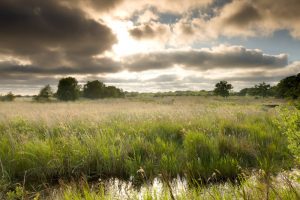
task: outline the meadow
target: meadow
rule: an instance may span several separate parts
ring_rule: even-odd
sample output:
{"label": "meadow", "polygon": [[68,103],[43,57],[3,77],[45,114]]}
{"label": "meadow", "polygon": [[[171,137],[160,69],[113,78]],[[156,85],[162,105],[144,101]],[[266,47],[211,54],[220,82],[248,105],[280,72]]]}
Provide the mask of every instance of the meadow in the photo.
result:
{"label": "meadow", "polygon": [[[272,98],[232,97],[226,99],[219,97],[147,97],[143,98],[108,99],[89,101],[40,103],[23,100],[0,102],[0,199],[116,199],[110,189],[116,180],[131,187],[123,190],[131,191],[127,199],[261,199],[297,199],[299,194],[299,173],[295,172],[295,180],[278,181],[279,177],[297,168],[294,158],[288,147],[288,140],[278,127],[278,113],[280,107],[287,105],[286,101]],[[178,180],[183,180],[185,190],[179,194],[174,189]],[[153,184],[158,181],[163,185],[158,190],[159,196],[153,191]],[[273,105],[279,105],[275,109]]]}

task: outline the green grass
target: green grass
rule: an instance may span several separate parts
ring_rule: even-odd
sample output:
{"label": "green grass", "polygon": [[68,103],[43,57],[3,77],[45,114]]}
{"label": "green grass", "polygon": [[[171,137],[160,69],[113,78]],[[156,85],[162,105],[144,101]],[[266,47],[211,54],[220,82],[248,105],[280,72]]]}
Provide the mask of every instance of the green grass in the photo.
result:
{"label": "green grass", "polygon": [[[271,173],[275,173],[293,166],[293,159],[288,148],[287,138],[281,133],[274,122],[276,115],[274,109],[265,110],[257,101],[251,105],[237,100],[218,100],[209,101],[198,98],[176,99],[172,105],[161,104],[155,100],[151,103],[124,102],[116,102],[117,108],[109,113],[99,111],[89,116],[78,115],[69,119],[60,112],[60,119],[52,120],[42,118],[33,118],[28,113],[33,112],[37,108],[42,109],[41,105],[24,103],[19,105],[33,109],[21,112],[16,116],[8,112],[4,120],[0,120],[0,171],[2,190],[7,191],[19,184],[23,185],[30,190],[41,188],[45,185],[56,185],[60,180],[75,181],[84,177],[89,181],[104,179],[117,178],[121,180],[132,181],[134,185],[139,186],[161,176],[170,181],[178,176],[188,179],[189,185],[207,184],[219,182],[236,181],[243,173],[255,170],[262,169]],[[86,110],[98,109],[96,103],[80,103],[56,104],[60,106],[66,106],[70,108],[78,106]],[[65,199],[75,199],[72,191],[66,190]],[[132,107],[136,104],[142,107],[138,110],[126,110],[126,106]],[[102,106],[108,106],[109,102],[97,102]],[[85,193],[90,196],[85,199],[95,199],[92,193]],[[45,109],[42,115],[53,112]],[[94,117],[97,115],[105,114],[103,117]],[[139,173],[138,169],[143,169],[143,174]]]}

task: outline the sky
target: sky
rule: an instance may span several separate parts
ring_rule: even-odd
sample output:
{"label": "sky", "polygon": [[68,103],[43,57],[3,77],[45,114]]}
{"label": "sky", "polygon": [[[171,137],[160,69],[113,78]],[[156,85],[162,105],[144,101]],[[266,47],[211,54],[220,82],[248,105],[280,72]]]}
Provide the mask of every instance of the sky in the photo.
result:
{"label": "sky", "polygon": [[114,85],[128,91],[149,92],[185,90],[211,90],[218,81],[225,80],[231,83],[236,91],[263,82],[273,85],[283,78],[300,72],[300,0],[156,0],[49,0],[45,1],[37,0],[0,0],[0,95],[11,91],[16,94],[37,94],[42,86],[49,84],[55,88],[59,80],[64,77],[71,76],[76,77],[80,84],[96,79],[102,81],[107,85]]}

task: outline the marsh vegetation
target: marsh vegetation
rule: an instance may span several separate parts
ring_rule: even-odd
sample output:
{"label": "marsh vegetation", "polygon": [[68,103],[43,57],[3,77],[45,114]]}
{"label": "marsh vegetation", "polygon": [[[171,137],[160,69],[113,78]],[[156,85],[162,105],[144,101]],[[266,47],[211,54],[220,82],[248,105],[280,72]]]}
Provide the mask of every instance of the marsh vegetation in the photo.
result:
{"label": "marsh vegetation", "polygon": [[[130,186],[130,195],[125,198],[142,199],[230,199],[234,198],[255,199],[259,194],[263,198],[274,199],[278,198],[296,199],[299,194],[299,182],[291,180],[284,185],[275,184],[277,189],[272,188],[277,176],[297,167],[295,151],[291,150],[289,137],[284,134],[284,126],[277,126],[281,119],[279,114],[281,108],[288,105],[285,101],[268,98],[258,99],[243,97],[230,97],[226,99],[219,97],[169,97],[165,98],[141,98],[107,99],[92,101],[38,103],[22,101],[0,103],[0,174],[1,178],[0,191],[1,198],[17,199],[21,198],[86,199],[113,199],[115,194],[110,192],[107,182],[117,180]],[[186,189],[177,193],[176,184],[178,180],[184,181]],[[155,195],[152,188],[154,182],[160,181],[162,185]],[[281,105],[275,109],[265,105]]]}

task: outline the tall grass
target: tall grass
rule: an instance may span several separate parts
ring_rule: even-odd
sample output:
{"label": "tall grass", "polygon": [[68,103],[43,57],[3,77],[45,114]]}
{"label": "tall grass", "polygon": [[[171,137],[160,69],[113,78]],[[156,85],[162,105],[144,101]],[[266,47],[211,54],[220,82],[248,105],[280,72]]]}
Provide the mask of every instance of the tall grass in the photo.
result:
{"label": "tall grass", "polygon": [[[23,103],[24,107],[22,111],[21,104],[17,102],[16,116],[8,111],[0,122],[0,168],[1,184],[4,191],[19,184],[23,184],[28,188],[37,188],[43,185],[57,184],[60,180],[78,180],[85,176],[88,181],[115,177],[124,180],[131,180],[134,185],[138,186],[152,181],[157,177],[162,177],[170,181],[178,176],[186,178],[190,185],[194,185],[237,180],[242,173],[256,169],[262,169],[274,173],[292,166],[292,158],[287,147],[287,139],[281,133],[273,122],[275,115],[273,110],[266,110],[257,103],[250,104],[234,100],[209,100],[198,98],[191,98],[191,100],[183,99],[176,99],[170,106],[159,102],[148,102],[114,101],[115,108],[104,108],[109,106],[108,102],[94,102],[90,104],[86,102],[57,104],[58,108],[68,108],[66,114],[58,109],[58,115],[54,119],[48,118],[56,115],[53,110],[47,110],[46,105],[54,109],[53,104],[37,104]],[[34,113],[42,117],[33,117]],[[14,103],[6,104],[11,107]]]}
{"label": "tall grass", "polygon": [[253,168],[258,167],[262,161],[270,162],[274,166],[280,167],[290,159],[286,139],[278,130],[271,120],[272,116],[265,113],[256,116],[245,113],[230,113],[231,117],[223,116],[190,116],[188,121],[174,118],[167,115],[157,116],[153,115],[144,117],[140,115],[127,114],[111,116],[106,120],[98,121],[81,119],[48,125],[42,121],[34,121],[18,118],[0,123],[1,147],[0,151],[2,168],[2,175],[12,182],[23,180],[25,173],[27,182],[50,182],[60,178],[78,177],[84,174],[91,177],[115,177],[126,179],[136,175],[136,171],[141,167],[145,172],[149,180],[161,173],[167,174],[170,178],[178,175],[184,175],[196,180],[200,179],[207,180],[214,172],[218,174],[218,179],[232,179],[237,176],[239,167]]}

